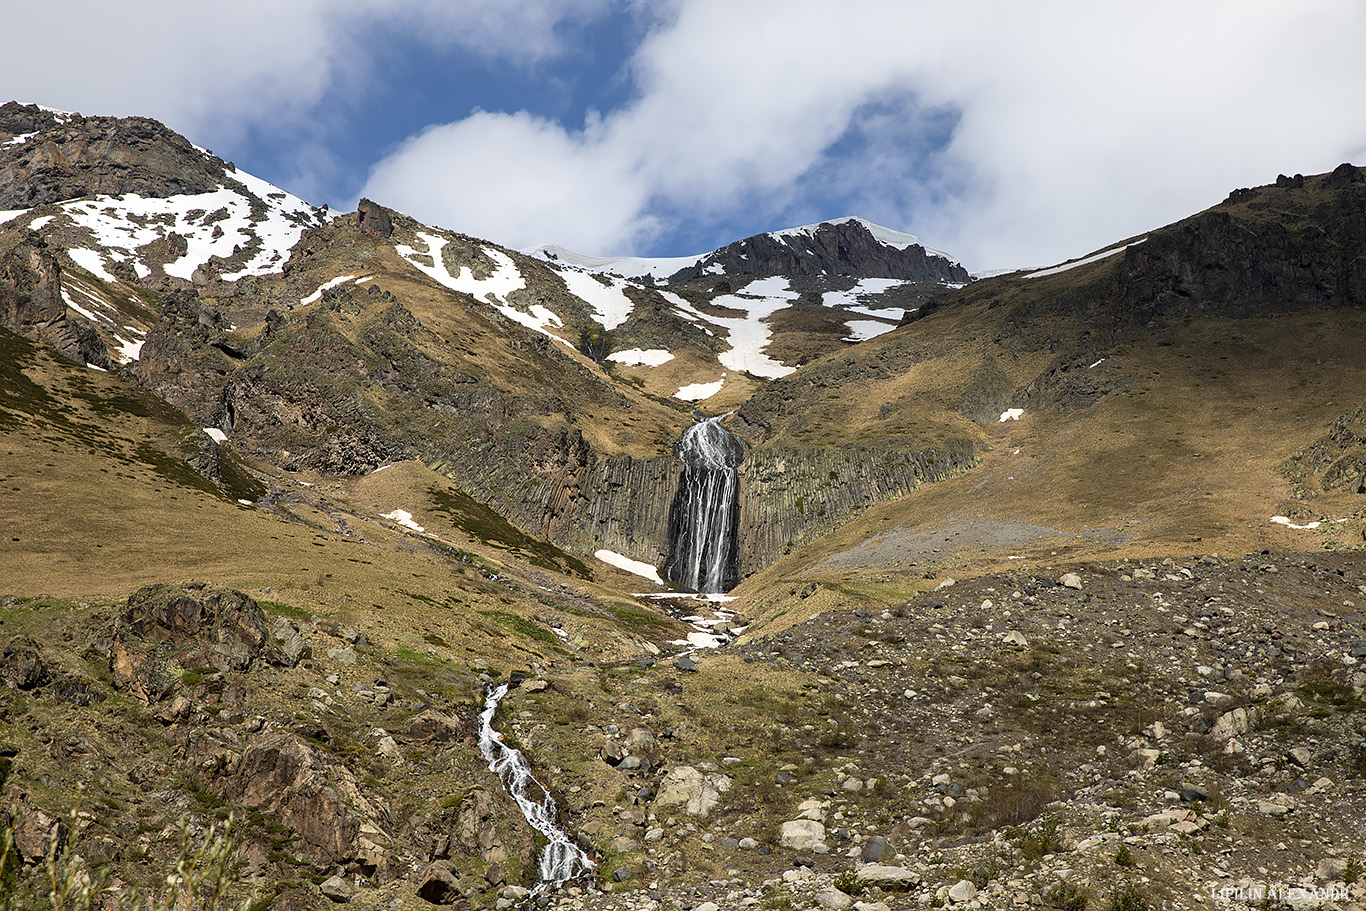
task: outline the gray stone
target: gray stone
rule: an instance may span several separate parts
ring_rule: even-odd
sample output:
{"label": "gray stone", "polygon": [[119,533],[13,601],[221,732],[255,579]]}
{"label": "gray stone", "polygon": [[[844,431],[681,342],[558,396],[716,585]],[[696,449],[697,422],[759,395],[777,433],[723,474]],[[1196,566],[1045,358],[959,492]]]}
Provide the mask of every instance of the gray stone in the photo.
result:
{"label": "gray stone", "polygon": [[432,904],[450,904],[460,897],[460,888],[458,880],[449,868],[440,864],[432,864],[425,872],[417,891],[419,897]]}
{"label": "gray stone", "polygon": [[1069,572],[1059,576],[1058,583],[1063,586],[1072,589],[1080,590],[1082,587],[1082,582],[1078,574]]}
{"label": "gray stone", "polygon": [[618,770],[627,771],[647,771],[651,768],[652,762],[647,758],[642,756],[630,755],[621,760],[616,767]]}
{"label": "gray stone", "polygon": [[701,817],[708,815],[720,801],[720,794],[730,789],[733,780],[727,776],[716,772],[704,772],[689,766],[679,766],[670,770],[661,782],[655,804],[660,807],[681,806],[687,815]]}
{"label": "gray stone", "polygon": [[883,865],[869,863],[859,867],[855,875],[857,880],[866,885],[873,885],[888,890],[907,890],[920,883],[921,877],[913,871],[899,866]]}
{"label": "gray stone", "polygon": [[1021,647],[1028,647],[1028,640],[1022,633],[1016,630],[1011,630],[1002,637],[1002,641],[1006,644]]}
{"label": "gray stone", "polygon": [[348,903],[356,892],[355,888],[340,875],[334,875],[322,883],[319,888],[323,895],[335,903]]}
{"label": "gray stone", "polygon": [[1312,759],[1312,754],[1309,749],[1302,747],[1296,747],[1286,751],[1286,758],[1297,766],[1303,769],[1307,769]]}
{"label": "gray stone", "polygon": [[861,858],[864,863],[873,864],[880,860],[889,850],[889,844],[885,837],[874,835],[867,840],[861,850]]}
{"label": "gray stone", "polygon": [[677,670],[685,672],[696,672],[698,669],[698,665],[690,656],[684,655],[674,661],[673,665]]}
{"label": "gray stone", "polygon": [[817,893],[814,900],[816,906],[831,911],[844,911],[852,906],[853,900],[850,896],[836,888],[830,887]]}
{"label": "gray stone", "polygon": [[346,665],[355,665],[357,657],[355,650],[349,646],[342,648],[332,648],[328,650],[327,655],[329,660]]}
{"label": "gray stone", "polygon": [[612,877],[615,882],[624,882],[631,879],[632,874],[629,868],[623,866],[615,868],[612,872]]}
{"label": "gray stone", "polygon": [[961,903],[970,901],[976,897],[978,893],[977,887],[970,880],[961,880],[948,890],[948,898],[955,903]]}
{"label": "gray stone", "polygon": [[782,823],[779,836],[779,845],[797,851],[812,851],[817,844],[824,844],[826,834],[824,825],[818,821],[806,819],[799,819]]}

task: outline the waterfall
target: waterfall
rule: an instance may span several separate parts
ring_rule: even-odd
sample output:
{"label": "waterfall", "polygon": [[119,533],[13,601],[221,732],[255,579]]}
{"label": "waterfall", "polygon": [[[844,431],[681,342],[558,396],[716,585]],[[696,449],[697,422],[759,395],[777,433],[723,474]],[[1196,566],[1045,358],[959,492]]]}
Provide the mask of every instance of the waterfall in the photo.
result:
{"label": "waterfall", "polygon": [[[527,759],[520,750],[507,746],[491,723],[510,685],[505,683],[489,690],[480,718],[479,747],[491,771],[495,772],[518,805],[529,824],[548,840],[539,858],[539,884],[532,893],[535,894],[592,870],[595,865],[569,838],[556,822],[556,806],[548,790],[533,776]],[[542,796],[539,801],[527,795],[527,790],[533,784]]]}
{"label": "waterfall", "polygon": [[719,425],[724,415],[696,422],[682,435],[674,452],[685,464],[669,518],[670,558],[666,566],[666,577],[679,585],[697,592],[720,593],[734,587],[739,582],[738,538],[739,504],[737,467],[745,455],[745,446],[739,439]]}

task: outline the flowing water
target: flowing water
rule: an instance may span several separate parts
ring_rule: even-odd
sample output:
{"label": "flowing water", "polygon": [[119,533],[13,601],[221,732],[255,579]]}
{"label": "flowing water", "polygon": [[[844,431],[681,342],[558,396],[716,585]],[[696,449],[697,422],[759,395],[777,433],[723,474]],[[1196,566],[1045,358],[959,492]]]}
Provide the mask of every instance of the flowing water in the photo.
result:
{"label": "flowing water", "polygon": [[734,587],[739,581],[738,539],[739,505],[739,485],[737,468],[746,453],[744,443],[719,425],[723,415],[698,422],[686,430],[675,448],[675,454],[685,463],[678,490],[670,511],[670,558],[666,566],[666,576],[678,585],[698,592],[719,593]]}
{"label": "flowing water", "polygon": [[[489,690],[480,718],[479,747],[491,770],[499,776],[509,794],[516,802],[530,825],[548,840],[539,858],[539,884],[532,892],[536,894],[593,870],[595,865],[569,838],[556,822],[556,805],[548,791],[532,774],[530,766],[522,752],[506,745],[492,723],[500,703],[510,687],[505,683]],[[538,800],[527,793],[532,786],[540,795]]]}

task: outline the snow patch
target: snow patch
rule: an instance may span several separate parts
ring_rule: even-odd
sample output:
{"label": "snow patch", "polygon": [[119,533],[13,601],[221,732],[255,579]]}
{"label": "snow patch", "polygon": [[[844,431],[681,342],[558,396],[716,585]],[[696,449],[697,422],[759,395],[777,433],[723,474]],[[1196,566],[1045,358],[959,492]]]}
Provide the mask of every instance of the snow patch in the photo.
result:
{"label": "snow patch", "polygon": [[662,349],[643,349],[635,348],[616,352],[608,355],[606,359],[627,366],[643,366],[656,367],[673,360],[675,356],[672,352]]}
{"label": "snow patch", "polygon": [[764,320],[800,296],[797,292],[790,290],[788,278],[772,277],[752,281],[736,294],[718,296],[711,303],[715,306],[745,311],[746,317],[705,317],[711,322],[728,330],[730,349],[718,356],[719,362],[728,369],[748,373],[768,379],[782,378],[796,370],[762,353],[771,338],[771,331]]}
{"label": "snow patch", "polygon": [[0,147],[15,146],[25,144],[31,138],[39,134],[36,132],[22,134],[18,134],[0,144]]}
{"label": "snow patch", "polygon": [[614,329],[628,318],[635,306],[624,292],[628,284],[620,278],[607,278],[607,284],[592,274],[576,269],[566,269],[558,272],[570,293],[584,301],[595,309],[594,319],[608,330]]}
{"label": "snow patch", "polygon": [[1113,248],[1076,261],[1028,273],[1023,277],[1030,278],[1035,278],[1058,274],[1076,268],[1094,263],[1112,256],[1144,242],[1148,238],[1144,237],[1134,242]]}
{"label": "snow patch", "polygon": [[725,374],[722,378],[712,383],[695,383],[681,387],[672,397],[684,401],[700,401],[708,398],[720,392],[725,382]]}
{"label": "snow patch", "polygon": [[875,338],[898,327],[896,323],[889,323],[877,320],[850,320],[845,322],[850,333],[842,339],[846,342],[860,342]]}
{"label": "snow patch", "polygon": [[30,230],[39,231],[53,221],[56,216],[52,215],[46,215],[35,219],[27,225]]}
{"label": "snow patch", "polygon": [[107,271],[104,265],[103,257],[96,251],[83,248],[71,248],[66,251],[76,265],[105,281],[112,282],[118,282],[117,278]]}
{"label": "snow patch", "polygon": [[226,434],[220,429],[215,427],[207,427],[202,428],[203,432],[220,445],[227,443],[228,439]]}
{"label": "snow patch", "polygon": [[[511,258],[496,248],[486,246],[481,249],[495,264],[495,273],[484,279],[476,278],[470,266],[462,266],[458,276],[452,276],[445,264],[441,251],[448,242],[445,238],[425,232],[417,232],[416,237],[429,248],[424,253],[406,245],[396,245],[396,252],[417,269],[451,290],[470,295],[491,305],[501,313],[522,325],[563,342],[546,328],[550,326],[561,326],[562,322],[557,315],[542,305],[533,305],[528,313],[521,311],[509,304],[506,299],[512,292],[525,287],[525,280]],[[430,266],[418,261],[419,256],[432,258],[433,262]]]}
{"label": "snow patch", "polygon": [[650,564],[632,559],[607,549],[600,549],[594,552],[594,556],[603,562],[628,572],[648,579],[662,586],[664,582],[659,575],[656,567]]}
{"label": "snow patch", "polygon": [[14,220],[28,213],[30,209],[22,210],[0,210],[0,226]]}
{"label": "snow patch", "polygon": [[685,268],[696,265],[706,254],[693,256],[652,258],[628,257],[595,257],[577,253],[553,244],[538,247],[524,251],[527,255],[553,263],[577,267],[592,272],[613,274],[625,278],[646,277],[656,280],[664,279]]}
{"label": "snow patch", "polygon": [[1021,408],[1011,408],[1002,412],[999,418],[999,422],[1003,423],[1007,421],[1018,421],[1025,411]]}
{"label": "snow patch", "polygon": [[399,509],[395,509],[390,513],[380,515],[381,518],[391,519],[393,521],[402,526],[418,532],[425,531],[424,527],[419,525],[413,521],[413,517],[411,513],[405,510]]}
{"label": "snow patch", "polygon": [[355,276],[348,275],[332,279],[322,285],[311,294],[300,300],[300,306],[307,306],[320,300],[324,292],[354,279]]}
{"label": "snow patch", "polygon": [[1319,521],[1313,521],[1306,524],[1295,524],[1286,516],[1277,515],[1271,517],[1269,521],[1273,523],[1283,525],[1291,529],[1302,530],[1310,530],[1318,528],[1322,523]]}

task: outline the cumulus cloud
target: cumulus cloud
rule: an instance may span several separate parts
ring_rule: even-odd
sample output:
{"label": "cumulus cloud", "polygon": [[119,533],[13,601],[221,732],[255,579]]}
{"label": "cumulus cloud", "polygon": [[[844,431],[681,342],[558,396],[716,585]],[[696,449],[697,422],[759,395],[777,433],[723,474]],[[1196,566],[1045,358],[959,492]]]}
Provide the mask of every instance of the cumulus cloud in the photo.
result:
{"label": "cumulus cloud", "polygon": [[[1061,0],[1022,4],[850,0],[836,8],[818,0],[793,0],[780,8],[715,0],[679,0],[637,48],[628,68],[636,92],[628,102],[580,129],[513,113],[484,113],[425,133],[379,165],[366,192],[413,211],[432,195],[452,201],[439,221],[483,226],[501,242],[518,246],[553,240],[593,253],[639,252],[658,235],[660,212],[724,220],[742,210],[798,213],[810,207],[804,192],[846,186],[845,199],[867,202],[876,216],[957,254],[974,267],[1046,263],[1082,253],[1213,204],[1235,186],[1270,181],[1278,171],[1322,171],[1363,150],[1366,116],[1353,96],[1366,77],[1366,8],[1351,0],[1162,2],[1126,7]],[[897,123],[926,117],[926,111],[945,115],[953,126],[938,147],[926,148]],[[433,169],[447,154],[463,164],[459,173]],[[462,169],[478,157],[479,174]]]}
{"label": "cumulus cloud", "polygon": [[565,26],[591,20],[609,7],[612,0],[288,0],[241,0],[228,6],[168,0],[74,0],[62,3],[29,3],[6,11],[7,46],[0,58],[0,83],[9,97],[87,113],[152,116],[205,141],[230,141],[249,127],[270,130],[306,128],[325,92],[360,90],[373,64],[366,42],[378,31],[404,34],[410,41],[478,57],[510,60],[527,67],[566,50]]}
{"label": "cumulus cloud", "polygon": [[[541,63],[595,53],[593,28],[610,16],[634,16],[638,35],[621,67],[626,97],[574,123],[523,111],[483,110],[410,136],[371,169],[364,194],[428,220],[518,247],[553,241],[591,253],[694,253],[672,247],[677,221],[723,231],[766,228],[855,213],[920,236],[977,268],[1045,264],[1086,252],[1214,204],[1233,187],[1271,181],[1278,172],[1315,172],[1366,156],[1366,111],[1355,96],[1366,80],[1366,5],[1354,0],[1152,0],[1142,5],[1045,0],[1025,4],[983,0],[788,0],[780,5],[713,0],[297,0],[212,7],[169,0],[75,1],[63,4],[26,4],[7,12],[7,33],[18,36],[0,57],[0,83],[12,97],[88,112],[151,115],[226,155],[245,133],[297,147],[291,188],[317,198],[351,162],[349,150],[329,150],[327,118],[351,116],[335,105],[386,75],[376,35],[402,46],[536,72]],[[545,87],[547,93],[573,93],[572,80]]]}

